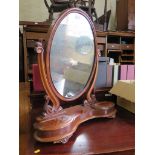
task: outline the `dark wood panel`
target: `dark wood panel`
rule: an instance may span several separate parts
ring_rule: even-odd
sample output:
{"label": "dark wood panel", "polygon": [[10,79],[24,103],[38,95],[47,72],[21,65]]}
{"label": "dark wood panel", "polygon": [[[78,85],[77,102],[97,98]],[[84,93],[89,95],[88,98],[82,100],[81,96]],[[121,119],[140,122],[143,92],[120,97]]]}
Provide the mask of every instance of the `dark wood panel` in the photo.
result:
{"label": "dark wood panel", "polygon": [[128,0],[128,13],[130,14],[131,13],[135,13],[135,0]]}
{"label": "dark wood panel", "polygon": [[128,29],[131,30],[135,30],[135,0],[128,0]]}
{"label": "dark wood panel", "polygon": [[20,82],[24,82],[25,78],[24,80],[24,56],[23,41],[23,37],[21,32],[20,31],[19,29],[19,80]]}
{"label": "dark wood panel", "polygon": [[128,10],[127,12],[128,8],[128,5],[127,0],[117,0],[116,7],[117,21],[117,30],[127,30],[128,28]]}
{"label": "dark wood panel", "polygon": [[29,130],[30,122],[29,123],[30,119],[29,121],[30,117],[30,110],[31,108],[29,94],[30,96],[30,86],[28,82],[26,83],[27,82],[22,82],[21,84],[20,82],[19,89],[19,128],[21,133],[26,132],[30,131]]}
{"label": "dark wood panel", "polygon": [[47,34],[45,33],[29,32],[26,32],[26,39],[33,39],[31,40],[36,39],[34,40],[42,39],[46,40],[47,36]]}
{"label": "dark wood panel", "polygon": [[135,30],[135,0],[117,0],[116,4],[116,8],[117,22],[117,30]]}

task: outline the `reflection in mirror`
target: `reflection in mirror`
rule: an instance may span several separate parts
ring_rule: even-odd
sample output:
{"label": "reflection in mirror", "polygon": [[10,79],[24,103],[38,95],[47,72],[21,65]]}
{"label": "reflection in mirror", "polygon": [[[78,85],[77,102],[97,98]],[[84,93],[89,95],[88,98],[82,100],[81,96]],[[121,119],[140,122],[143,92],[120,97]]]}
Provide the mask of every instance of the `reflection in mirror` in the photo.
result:
{"label": "reflection in mirror", "polygon": [[63,96],[67,98],[70,98],[76,96],[82,92],[86,85],[89,79],[93,65],[94,61],[94,38],[92,30],[89,23],[86,18],[82,15],[78,13],[70,13],[63,19],[57,28],[52,42],[50,54],[50,69],[52,81],[57,91]]}

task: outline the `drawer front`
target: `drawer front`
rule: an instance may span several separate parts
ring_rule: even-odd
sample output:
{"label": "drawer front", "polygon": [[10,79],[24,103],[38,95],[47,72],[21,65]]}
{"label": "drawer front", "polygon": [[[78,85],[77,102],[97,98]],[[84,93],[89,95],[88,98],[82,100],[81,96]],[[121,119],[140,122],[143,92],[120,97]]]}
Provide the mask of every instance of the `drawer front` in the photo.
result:
{"label": "drawer front", "polygon": [[105,49],[105,46],[103,45],[97,45],[98,46],[96,47],[102,51],[106,50]]}
{"label": "drawer front", "polygon": [[105,44],[106,42],[106,38],[104,37],[96,37],[98,45],[99,44]]}
{"label": "drawer front", "polygon": [[121,49],[121,48],[120,44],[112,44],[108,43],[107,45],[107,49]]}
{"label": "drawer front", "polygon": [[46,40],[47,38],[47,33],[43,33],[31,32],[26,32],[26,39],[34,40],[37,39],[35,40],[41,39]]}
{"label": "drawer front", "polygon": [[[34,48],[36,45],[37,40],[27,40],[27,46],[26,44],[27,48]],[[45,46],[46,42],[44,40],[43,43],[43,48]]]}
{"label": "drawer front", "polygon": [[27,48],[34,48],[36,46],[36,42],[38,41],[31,40],[27,40]]}
{"label": "drawer front", "polygon": [[122,50],[134,50],[134,44],[122,44],[121,47]]}

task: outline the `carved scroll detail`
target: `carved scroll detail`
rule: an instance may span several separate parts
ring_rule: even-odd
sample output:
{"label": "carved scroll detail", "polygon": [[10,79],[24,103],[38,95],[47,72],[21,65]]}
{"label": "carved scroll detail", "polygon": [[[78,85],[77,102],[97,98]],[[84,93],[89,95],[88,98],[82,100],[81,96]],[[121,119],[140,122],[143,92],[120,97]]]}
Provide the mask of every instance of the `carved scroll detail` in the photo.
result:
{"label": "carved scroll detail", "polygon": [[53,106],[52,106],[49,104],[50,100],[49,96],[47,95],[45,95],[45,102],[43,107],[43,111],[41,115],[42,116],[37,117],[36,120],[40,122],[41,121],[49,119],[52,119],[53,117],[53,119],[57,116],[65,112],[62,111],[63,109],[60,105],[58,109],[57,109]]}

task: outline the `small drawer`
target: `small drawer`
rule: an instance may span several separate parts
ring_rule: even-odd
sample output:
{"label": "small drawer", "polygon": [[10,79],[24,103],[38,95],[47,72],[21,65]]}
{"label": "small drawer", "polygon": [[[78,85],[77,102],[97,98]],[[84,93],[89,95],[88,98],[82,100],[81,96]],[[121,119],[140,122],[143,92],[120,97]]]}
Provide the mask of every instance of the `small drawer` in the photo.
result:
{"label": "small drawer", "polygon": [[117,50],[121,49],[120,44],[107,44],[107,49],[119,49]]}
{"label": "small drawer", "polygon": [[97,45],[97,48],[101,50],[101,51],[105,50],[105,46],[103,45]]}
{"label": "small drawer", "polygon": [[[27,48],[32,48],[36,47],[36,44],[38,40],[27,40],[27,45],[26,43]],[[46,43],[44,40],[43,43],[42,41],[43,47],[44,47]]]}
{"label": "small drawer", "polygon": [[106,42],[106,38],[104,37],[96,37],[97,43],[100,44],[105,44]]}
{"label": "small drawer", "polygon": [[32,40],[27,40],[27,47],[30,48],[34,48],[36,45],[36,41]]}
{"label": "small drawer", "polygon": [[134,44],[122,44],[121,47],[122,50],[134,50]]}

